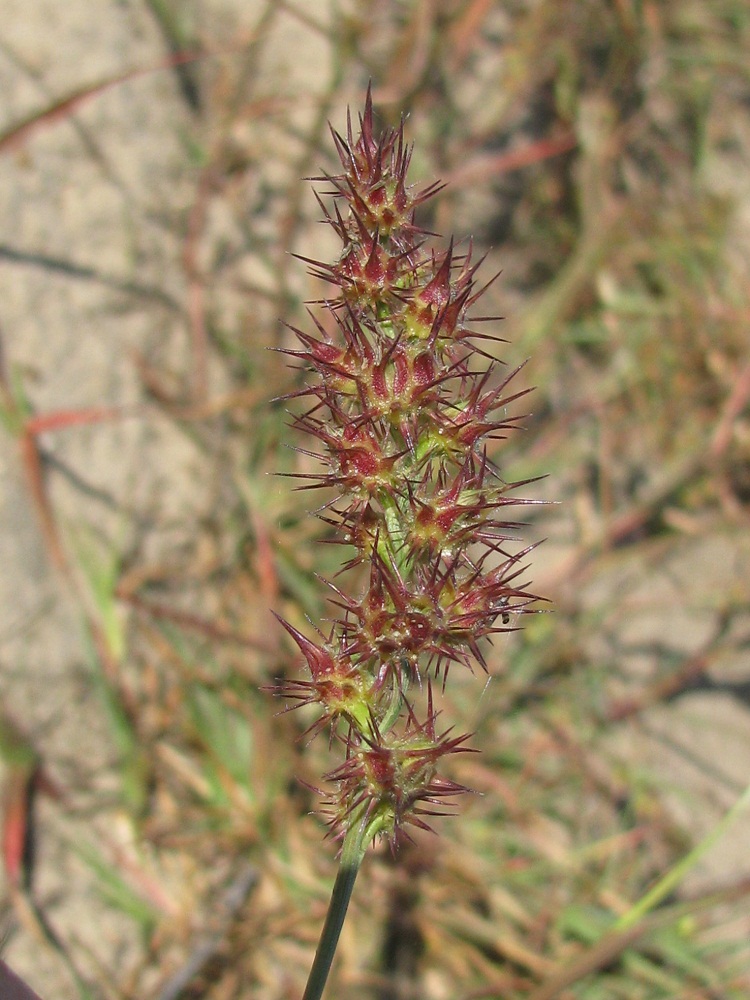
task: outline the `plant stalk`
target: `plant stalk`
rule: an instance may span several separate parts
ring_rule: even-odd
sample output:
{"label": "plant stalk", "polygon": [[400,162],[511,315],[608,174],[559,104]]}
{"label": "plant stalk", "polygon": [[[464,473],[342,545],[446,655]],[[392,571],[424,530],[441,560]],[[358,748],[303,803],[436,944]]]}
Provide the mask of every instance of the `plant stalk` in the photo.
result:
{"label": "plant stalk", "polygon": [[337,946],[356,878],[365,853],[370,826],[363,817],[359,822],[352,824],[344,839],[340,863],[326,917],[302,1000],[320,1000],[323,994]]}

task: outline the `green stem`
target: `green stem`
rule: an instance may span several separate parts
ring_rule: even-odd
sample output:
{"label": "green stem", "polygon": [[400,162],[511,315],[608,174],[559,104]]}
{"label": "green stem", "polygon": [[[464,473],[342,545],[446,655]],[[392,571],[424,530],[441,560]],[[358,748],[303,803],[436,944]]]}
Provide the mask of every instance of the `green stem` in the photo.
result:
{"label": "green stem", "polygon": [[369,839],[370,826],[364,817],[350,827],[344,839],[339,869],[335,882],[325,921],[305,990],[302,1000],[320,1000],[324,990],[335,953],[355,882]]}

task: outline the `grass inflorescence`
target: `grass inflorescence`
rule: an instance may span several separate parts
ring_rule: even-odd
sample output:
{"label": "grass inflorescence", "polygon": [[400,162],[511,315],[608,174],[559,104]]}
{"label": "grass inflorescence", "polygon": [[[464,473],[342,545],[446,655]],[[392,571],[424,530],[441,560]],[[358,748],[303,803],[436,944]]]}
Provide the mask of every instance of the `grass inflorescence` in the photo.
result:
{"label": "grass inflorescence", "polygon": [[470,246],[462,254],[452,243],[437,248],[416,221],[417,209],[440,189],[436,183],[420,191],[406,180],[412,150],[404,140],[404,124],[376,136],[370,92],[356,138],[349,118],[345,137],[333,132],[344,173],[324,176],[334,201],[324,216],[342,243],[336,263],[311,262],[314,272],[334,285],[338,294],[321,302],[326,320],[315,318],[316,334],[295,330],[302,349],[284,350],[309,370],[304,387],[290,395],[312,398],[311,408],[295,419],[295,426],[317,440],[324,472],[296,473],[309,481],[302,489],[326,488],[335,494],[319,512],[339,541],[355,549],[345,567],[360,570],[366,583],[352,593],[329,581],[339,616],[315,642],[282,620],[306,660],[310,678],[286,680],[280,694],[320,710],[312,732],[329,726],[345,746],[345,761],[325,776],[335,789],[329,800],[333,826],[340,835],[364,822],[366,841],[383,834],[395,843],[405,825],[427,826],[425,817],[464,788],[439,774],[441,758],[467,749],[468,736],[439,731],[432,682],[445,686],[450,665],[486,665],[480,641],[510,629],[535,599],[522,580],[529,548],[512,547],[519,524],[504,519],[507,509],[530,502],[517,497],[487,453],[488,444],[505,437],[518,421],[507,408],[525,393],[510,386],[515,371],[498,380],[490,349],[497,338],[472,329],[471,313],[481,296]]}

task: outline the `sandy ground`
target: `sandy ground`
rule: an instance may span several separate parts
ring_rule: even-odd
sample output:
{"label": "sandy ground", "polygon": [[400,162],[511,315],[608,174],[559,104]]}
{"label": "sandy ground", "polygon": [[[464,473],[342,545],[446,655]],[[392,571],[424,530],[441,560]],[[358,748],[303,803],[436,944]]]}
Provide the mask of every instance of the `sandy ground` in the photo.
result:
{"label": "sandy ground", "polygon": [[[141,401],[138,377],[129,359],[135,351],[164,357],[185,347],[184,284],[177,233],[192,192],[181,131],[189,125],[192,113],[172,72],[149,72],[101,92],[66,119],[41,129],[22,146],[0,157],[0,326],[7,369],[21,373],[36,413],[94,406],[133,407]],[[0,677],[3,708],[29,731],[62,786],[73,772],[90,794],[106,792],[114,753],[89,676],[79,617],[47,555],[13,439],[4,435],[0,458]],[[43,435],[42,446],[54,470],[49,483],[61,523],[72,529],[85,523],[106,539],[127,541],[134,529],[125,509],[162,526],[158,545],[164,550],[213,503],[213,485],[200,469],[200,455],[162,419],[135,417]],[[142,3],[111,0],[0,0],[0,57],[1,129],[45,105],[50,99],[137,66],[155,65],[165,58],[164,39]],[[619,748],[661,778],[675,812],[699,838],[737,797],[750,775],[750,713],[742,685],[750,681],[746,652],[712,667],[715,686],[646,712],[641,745]],[[604,661],[617,657],[635,677],[650,673],[665,644],[675,655],[697,653],[717,624],[717,612],[705,595],[735,588],[750,564],[750,545],[717,538],[690,542],[668,560],[619,566],[616,579],[596,578],[586,599],[594,606],[617,595],[623,609],[620,635],[596,638]],[[60,934],[90,948],[105,967],[117,970],[139,947],[130,929],[100,901],[88,870],[75,855],[76,826],[60,823],[55,805],[40,803],[37,890]],[[284,73],[288,89],[324,86],[324,61],[298,25],[280,24],[266,73]],[[5,957],[47,998],[59,997],[59,966],[4,909]],[[692,878],[702,886],[750,874],[750,817],[743,818],[713,851]],[[200,4],[202,17],[212,8],[220,34],[251,24],[253,3]]]}

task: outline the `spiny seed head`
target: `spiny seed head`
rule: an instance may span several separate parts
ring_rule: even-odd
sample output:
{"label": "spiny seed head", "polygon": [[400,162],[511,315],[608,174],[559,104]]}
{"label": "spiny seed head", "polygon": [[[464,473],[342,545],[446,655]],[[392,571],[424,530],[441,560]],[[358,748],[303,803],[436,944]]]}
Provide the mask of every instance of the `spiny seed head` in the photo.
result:
{"label": "spiny seed head", "polygon": [[498,339],[472,330],[470,312],[484,290],[474,287],[478,264],[453,245],[433,246],[415,219],[415,209],[440,189],[437,184],[420,191],[406,183],[411,151],[404,141],[404,124],[376,136],[370,91],[356,138],[348,115],[345,135],[332,132],[343,173],[323,175],[332,203],[320,202],[325,218],[342,243],[335,263],[307,260],[313,275],[329,283],[334,293],[317,304],[331,321],[314,320],[316,334],[293,328],[299,347],[284,351],[306,370],[306,384],[286,398],[308,398],[308,408],[294,417],[294,426],[315,440],[322,471],[304,474],[302,489],[325,489],[333,494],[317,514],[351,552],[342,569],[361,571],[361,585],[328,584],[337,613],[328,639],[316,643],[282,620],[305,661],[309,678],[284,681],[280,691],[295,704],[317,705],[320,713],[310,731],[330,727],[331,738],[344,743],[346,759],[326,776],[334,789],[327,805],[337,835],[365,819],[371,835],[385,835],[394,843],[406,825],[427,826],[421,817],[464,788],[437,774],[442,757],[466,749],[467,735],[437,734],[431,680],[445,682],[450,665],[485,666],[481,639],[512,629],[535,601],[522,578],[530,547],[514,552],[512,542],[519,524],[500,517],[507,507],[530,503],[513,494],[519,484],[506,484],[487,453],[517,425],[518,418],[507,411],[528,390],[508,391],[514,372],[497,379],[495,358],[481,347]]}
{"label": "spiny seed head", "polygon": [[349,821],[363,812],[368,826],[379,834],[387,836],[394,845],[408,824],[426,830],[432,829],[422,817],[444,815],[445,800],[468,790],[464,786],[439,776],[438,767],[442,758],[450,754],[474,751],[464,745],[469,737],[465,735],[451,737],[450,730],[438,735],[435,726],[437,715],[432,708],[432,690],[428,688],[428,712],[426,722],[419,724],[409,706],[405,728],[401,733],[382,734],[376,731],[364,737],[358,745],[349,744],[346,761],[325,777],[337,786],[337,795],[328,801],[332,828],[337,832],[346,829]]}

